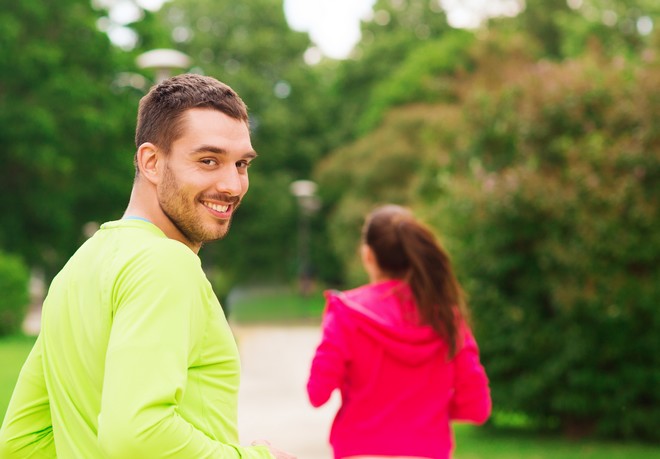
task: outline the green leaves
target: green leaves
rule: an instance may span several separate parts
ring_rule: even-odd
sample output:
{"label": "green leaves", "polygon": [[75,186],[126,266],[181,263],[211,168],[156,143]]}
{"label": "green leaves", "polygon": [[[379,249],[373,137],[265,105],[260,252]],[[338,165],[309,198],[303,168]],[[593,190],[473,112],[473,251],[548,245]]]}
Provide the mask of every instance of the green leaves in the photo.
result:
{"label": "green leaves", "polygon": [[[649,222],[657,223],[658,177],[649,182],[642,178],[649,171],[657,171],[660,157],[654,153],[655,144],[645,141],[654,134],[639,129],[617,129],[628,98],[638,99],[645,90],[641,80],[629,77],[629,72],[586,57],[576,61],[543,66],[543,80],[537,80],[538,65],[532,65],[502,89],[487,96],[496,108],[467,120],[465,134],[477,144],[467,151],[484,167],[464,168],[448,191],[449,197],[436,205],[434,214],[451,216],[437,223],[453,239],[462,241],[455,254],[460,273],[467,278],[484,361],[492,379],[495,404],[505,410],[524,412],[540,426],[617,437],[659,439],[646,428],[654,416],[634,417],[628,415],[658,401],[656,392],[645,383],[656,377],[659,315],[648,311],[647,302],[660,300],[657,284],[660,241],[650,230]],[[500,149],[500,143],[483,142],[492,125],[502,122],[508,127],[501,133],[511,137],[510,148]],[[645,105],[645,111],[629,110],[625,118],[637,127],[658,108]],[[632,62],[642,76],[648,78],[649,66]],[[644,328],[656,338],[639,341]]]}
{"label": "green leaves", "polygon": [[[132,108],[137,100],[111,93],[110,83],[121,68],[117,63],[117,51],[112,48],[106,35],[95,28],[96,14],[87,1],[66,0],[55,5],[31,1],[14,3],[1,14],[0,42],[3,46],[3,59],[0,65],[0,141],[3,146],[0,173],[0,211],[3,221],[0,227],[0,248],[23,256],[30,265],[44,266],[50,274],[59,268],[80,242],[82,225],[89,220],[100,220],[119,213],[125,204],[126,195],[132,179],[130,154],[126,157],[124,151],[129,147],[134,114]],[[126,189],[121,194],[98,174],[99,169],[106,176],[120,177]]]}

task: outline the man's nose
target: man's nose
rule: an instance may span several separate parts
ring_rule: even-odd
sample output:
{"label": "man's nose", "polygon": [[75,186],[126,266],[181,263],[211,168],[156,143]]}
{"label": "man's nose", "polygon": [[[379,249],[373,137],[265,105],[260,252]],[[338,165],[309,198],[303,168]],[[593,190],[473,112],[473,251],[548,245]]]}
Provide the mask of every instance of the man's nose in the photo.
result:
{"label": "man's nose", "polygon": [[242,192],[242,182],[240,173],[237,167],[233,165],[222,168],[222,169],[216,183],[216,188],[219,193],[226,194],[233,196],[240,196]]}

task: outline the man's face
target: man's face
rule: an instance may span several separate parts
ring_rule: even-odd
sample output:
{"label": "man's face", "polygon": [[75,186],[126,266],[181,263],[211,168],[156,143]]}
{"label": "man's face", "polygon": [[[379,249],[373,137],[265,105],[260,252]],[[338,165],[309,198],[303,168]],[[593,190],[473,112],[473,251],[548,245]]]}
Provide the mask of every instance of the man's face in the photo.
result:
{"label": "man's face", "polygon": [[174,142],[164,163],[162,179],[158,186],[157,193],[158,201],[162,210],[186,240],[193,245],[197,245],[224,237],[228,230],[234,213],[248,189],[248,166],[256,154],[252,148],[248,126],[243,122],[232,118],[218,111],[209,109],[191,109],[184,114],[183,135]]}

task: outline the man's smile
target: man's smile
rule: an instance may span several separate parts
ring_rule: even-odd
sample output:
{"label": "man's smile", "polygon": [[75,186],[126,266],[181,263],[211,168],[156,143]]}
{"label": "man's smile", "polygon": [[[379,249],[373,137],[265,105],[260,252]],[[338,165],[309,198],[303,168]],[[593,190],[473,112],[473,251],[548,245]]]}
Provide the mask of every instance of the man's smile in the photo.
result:
{"label": "man's smile", "polygon": [[202,201],[202,204],[207,207],[217,212],[223,213],[227,212],[230,207],[230,205],[224,205],[211,202],[207,201]]}

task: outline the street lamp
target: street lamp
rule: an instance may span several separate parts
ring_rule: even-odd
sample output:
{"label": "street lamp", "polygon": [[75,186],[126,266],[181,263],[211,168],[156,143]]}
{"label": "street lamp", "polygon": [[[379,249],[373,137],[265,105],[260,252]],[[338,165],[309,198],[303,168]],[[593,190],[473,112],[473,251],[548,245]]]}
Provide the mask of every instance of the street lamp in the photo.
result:
{"label": "street lamp", "polygon": [[170,77],[173,69],[183,69],[188,68],[191,64],[191,58],[187,55],[179,51],[171,49],[155,49],[143,53],[136,57],[136,62],[139,68],[146,69],[155,69],[155,82],[159,83]]}
{"label": "street lamp", "polygon": [[310,217],[320,209],[320,199],[316,196],[317,184],[309,180],[298,180],[291,183],[290,187],[290,191],[297,201],[299,212],[298,239],[298,253],[299,263],[298,270],[300,292],[305,298],[311,292],[312,282],[311,264],[309,259],[310,247]]}

